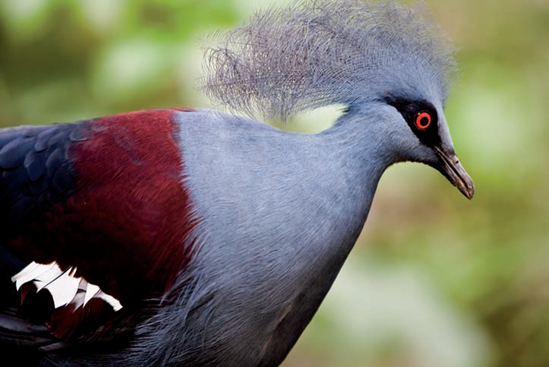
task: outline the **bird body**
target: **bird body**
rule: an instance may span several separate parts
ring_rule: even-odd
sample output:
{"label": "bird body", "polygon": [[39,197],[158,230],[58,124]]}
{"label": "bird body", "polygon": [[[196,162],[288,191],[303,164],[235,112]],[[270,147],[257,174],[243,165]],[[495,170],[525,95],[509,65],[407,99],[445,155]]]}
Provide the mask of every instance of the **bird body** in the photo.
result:
{"label": "bird body", "polygon": [[[82,277],[122,303],[122,309],[151,293],[165,295],[193,284],[196,298],[186,299],[187,293],[157,314],[153,324],[140,326],[165,334],[167,349],[174,335],[182,335],[178,343],[188,344],[188,350],[199,349],[212,359],[218,349],[227,358],[223,343],[233,343],[234,360],[255,366],[262,357],[281,361],[315,312],[356,240],[365,221],[377,182],[389,161],[369,161],[368,156],[369,145],[353,146],[354,136],[345,131],[354,127],[344,124],[317,135],[289,133],[249,119],[209,110],[158,110],[137,112],[70,124],[7,130],[0,134],[16,151],[4,149],[14,163],[2,167],[6,173],[14,169],[21,181],[4,200],[3,208],[12,208],[6,217],[3,244],[21,260],[42,263],[57,262],[62,270],[74,268],[76,277]],[[70,339],[80,326],[65,314],[73,309],[55,309],[57,322],[48,321],[54,336]],[[211,318],[180,311],[205,301]],[[24,164],[35,154],[41,154],[44,167]],[[38,189],[32,189],[35,177],[49,181]],[[223,330],[227,340],[219,340],[214,330]],[[156,346],[157,358],[166,354],[163,346]],[[184,365],[190,365],[199,356],[191,355]],[[245,314],[257,315],[246,323]],[[153,363],[158,359],[145,359],[141,363]],[[231,320],[222,319],[226,314],[233,315]],[[187,263],[194,252],[192,267]],[[17,197],[22,192],[28,195],[23,199]]]}
{"label": "bird body", "polygon": [[[456,157],[444,116],[445,85],[436,66],[445,58],[418,59],[417,68],[396,71],[397,78],[383,74],[383,89],[354,96],[355,88],[330,92],[334,76],[312,73],[280,79],[270,86],[268,73],[255,81],[234,79],[240,62],[250,62],[248,55],[235,59],[226,46],[209,55],[221,66],[207,76],[206,91],[214,97],[225,95],[227,85],[233,85],[234,104],[252,112],[268,100],[265,110],[284,119],[293,111],[322,104],[345,103],[349,107],[332,128],[317,134],[302,134],[283,131],[249,118],[209,109],[173,109],[141,111],[52,126],[0,129],[0,292],[6,295],[0,303],[0,351],[15,354],[25,351],[28,364],[57,365],[91,365],[276,366],[282,362],[318,308],[362,230],[380,178],[388,166],[401,161],[420,161],[438,169],[469,198],[473,193],[473,184]],[[330,1],[316,3],[287,22],[288,29],[325,25],[337,20],[342,28],[347,23],[336,10],[360,4],[345,0],[335,7]],[[392,5],[362,9],[365,22],[381,25],[408,19],[408,13]],[[284,24],[287,13],[272,13],[243,29],[265,29],[258,25]],[[387,43],[388,51],[399,39],[381,27],[361,31]],[[311,87],[312,96],[294,97],[304,83],[289,83],[313,74],[319,87]],[[249,39],[244,44],[267,47],[277,55],[252,65],[259,70],[273,70],[264,63],[288,54]],[[389,58],[387,64],[369,55],[383,70],[403,58]],[[247,101],[237,89],[257,87]],[[431,65],[433,70],[421,78],[415,74]],[[314,60],[310,49],[300,60]]]}

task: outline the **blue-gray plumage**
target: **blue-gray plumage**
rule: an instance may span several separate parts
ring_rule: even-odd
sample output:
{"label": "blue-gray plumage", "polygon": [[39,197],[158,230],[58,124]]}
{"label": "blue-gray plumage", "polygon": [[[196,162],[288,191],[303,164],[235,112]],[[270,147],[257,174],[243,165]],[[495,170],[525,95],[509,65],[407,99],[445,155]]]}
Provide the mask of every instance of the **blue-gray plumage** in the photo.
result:
{"label": "blue-gray plumage", "polygon": [[[40,344],[39,349],[45,356],[40,363],[133,366],[137,365],[204,366],[276,366],[282,362],[319,307],[363,228],[380,178],[388,166],[403,161],[421,162],[437,169],[469,199],[474,195],[473,182],[457,159],[443,110],[453,65],[451,47],[422,9],[402,6],[392,2],[367,3],[357,0],[299,2],[283,10],[272,10],[256,15],[250,22],[224,35],[218,47],[208,49],[201,88],[223,107],[250,115],[287,120],[297,112],[334,104],[345,104],[348,108],[332,127],[316,135],[285,132],[250,118],[207,109],[169,113],[176,128],[171,136],[181,156],[181,182],[186,194],[181,215],[192,218],[183,238],[177,238],[176,247],[187,249],[185,264],[166,289],[138,306],[121,298],[124,307],[108,325],[116,331],[97,331],[91,337]],[[82,353],[82,343],[102,341],[91,345],[94,353]],[[63,184],[71,181],[72,173],[59,181]],[[16,162],[0,154],[0,162]],[[30,155],[25,148],[17,160]],[[93,273],[100,286],[103,278]],[[79,156],[70,150],[64,156]],[[86,166],[75,163],[76,171]],[[117,287],[110,292],[117,297]]]}

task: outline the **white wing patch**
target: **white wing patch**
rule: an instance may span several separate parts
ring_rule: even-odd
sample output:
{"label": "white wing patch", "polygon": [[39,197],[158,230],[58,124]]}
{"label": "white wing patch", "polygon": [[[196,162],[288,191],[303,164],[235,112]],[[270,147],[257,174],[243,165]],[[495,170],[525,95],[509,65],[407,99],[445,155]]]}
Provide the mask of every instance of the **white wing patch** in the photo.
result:
{"label": "white wing patch", "polygon": [[33,262],[11,278],[15,284],[18,291],[24,283],[33,282],[37,288],[37,292],[45,288],[49,291],[53,299],[55,309],[71,303],[76,305],[75,309],[84,306],[93,298],[98,298],[102,299],[113,307],[114,311],[119,311],[122,307],[121,303],[114,297],[105,293],[96,285],[89,283],[84,279],[79,277],[75,277],[76,268],[70,268],[63,272],[55,261],[49,264],[38,264]]}

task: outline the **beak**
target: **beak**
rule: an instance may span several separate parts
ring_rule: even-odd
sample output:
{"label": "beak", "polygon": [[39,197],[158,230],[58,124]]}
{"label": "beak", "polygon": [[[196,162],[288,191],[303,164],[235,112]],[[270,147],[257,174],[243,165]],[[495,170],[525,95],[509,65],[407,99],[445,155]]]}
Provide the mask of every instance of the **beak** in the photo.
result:
{"label": "beak", "polygon": [[474,192],[474,184],[472,179],[463,167],[454,153],[447,153],[438,147],[432,147],[443,163],[438,169],[451,183],[459,189],[461,193],[469,199],[472,199]]}

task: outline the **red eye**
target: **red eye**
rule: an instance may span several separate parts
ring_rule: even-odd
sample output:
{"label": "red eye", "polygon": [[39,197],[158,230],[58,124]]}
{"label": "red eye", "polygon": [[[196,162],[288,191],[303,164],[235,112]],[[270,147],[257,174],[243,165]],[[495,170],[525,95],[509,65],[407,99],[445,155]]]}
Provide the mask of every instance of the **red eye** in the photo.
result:
{"label": "red eye", "polygon": [[432,119],[430,114],[427,112],[422,112],[417,115],[417,116],[415,120],[415,125],[419,130],[423,131],[427,129],[431,124]]}

